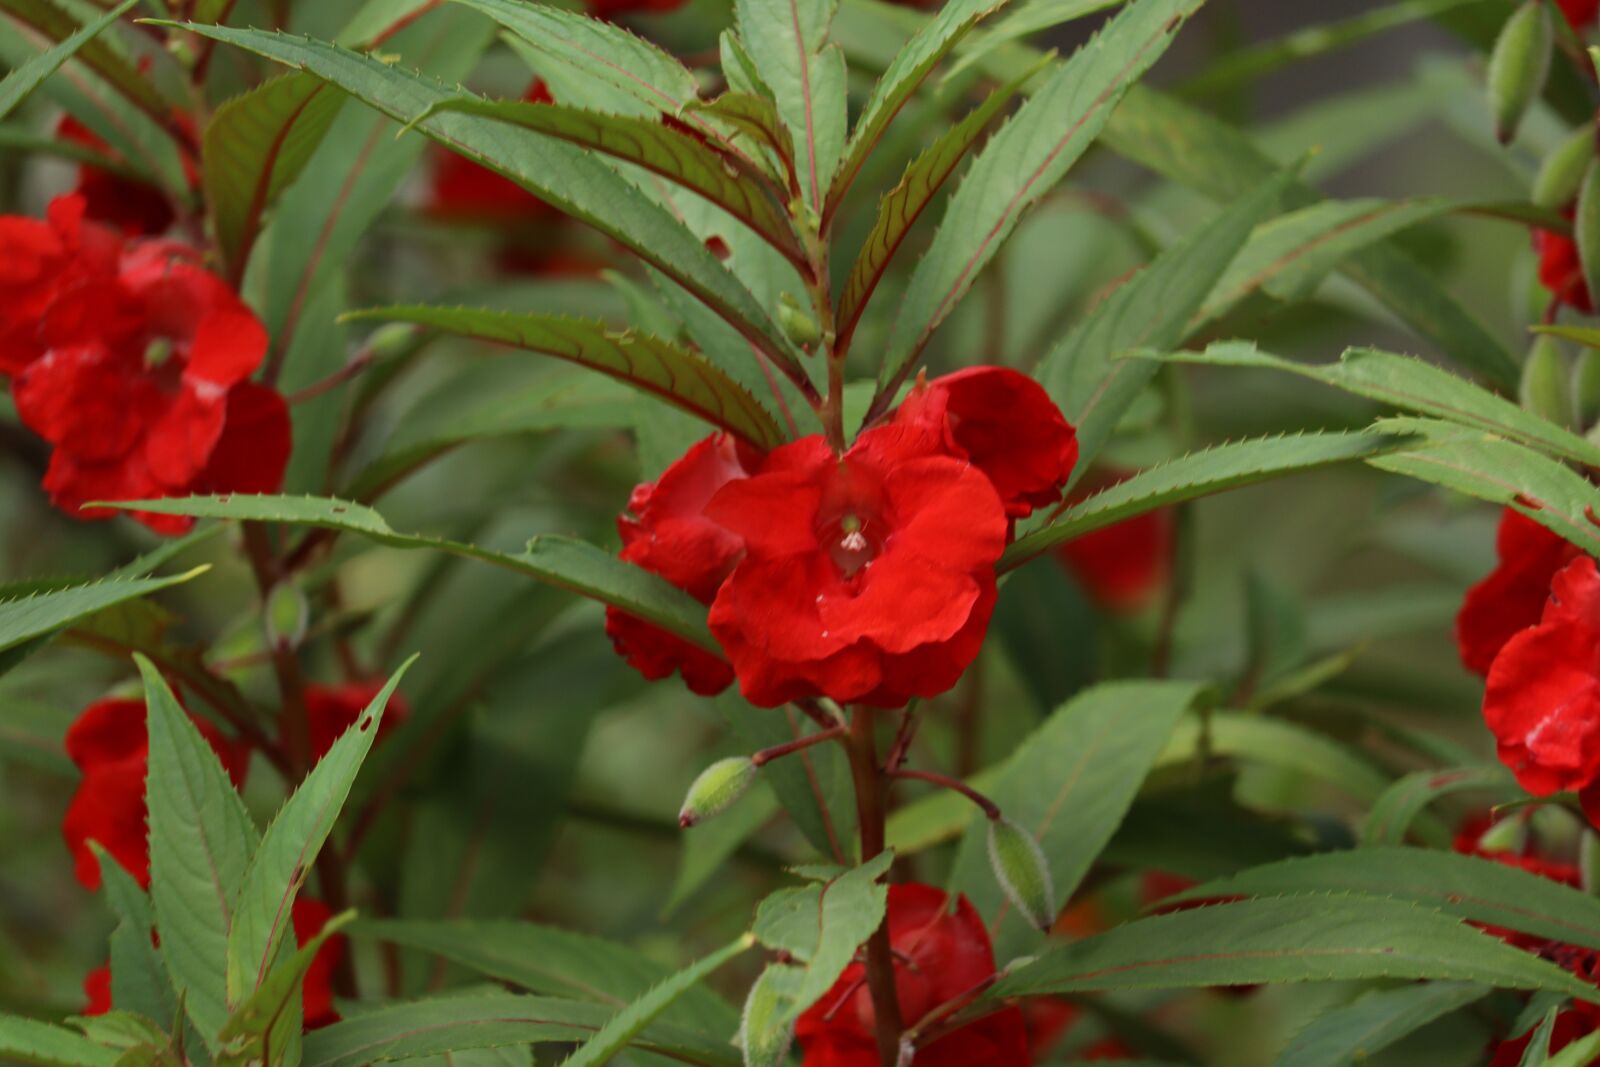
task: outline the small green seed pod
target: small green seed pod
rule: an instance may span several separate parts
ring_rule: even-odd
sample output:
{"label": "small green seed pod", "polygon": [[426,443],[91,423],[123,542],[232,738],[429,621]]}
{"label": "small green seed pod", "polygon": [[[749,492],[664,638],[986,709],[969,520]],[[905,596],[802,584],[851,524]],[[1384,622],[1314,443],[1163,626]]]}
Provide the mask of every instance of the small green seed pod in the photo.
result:
{"label": "small green seed pod", "polygon": [[1512,140],[1525,113],[1543,89],[1548,73],[1553,50],[1554,28],[1548,6],[1543,0],[1528,0],[1507,19],[1495,43],[1489,62],[1487,78],[1488,97],[1496,136],[1504,144]]}
{"label": "small green seed pod", "polygon": [[1559,425],[1566,426],[1572,404],[1569,394],[1571,376],[1562,347],[1552,337],[1542,336],[1535,340],[1524,363],[1519,390],[1520,402],[1525,409]]}
{"label": "small green seed pod", "polygon": [[1578,194],[1586,171],[1596,155],[1596,132],[1593,124],[1585,124],[1577,129],[1567,140],[1546,156],[1535,179],[1531,194],[1532,202],[1538,206],[1558,211],[1571,203]]}
{"label": "small green seed pod", "polygon": [[754,780],[758,768],[748,757],[738,756],[717,761],[705,769],[690,787],[679,817],[680,826],[686,828],[724,811],[744,795]]}
{"label": "small green seed pod", "polygon": [[791,341],[804,348],[809,348],[820,339],[821,333],[818,323],[810,313],[801,307],[791,294],[785,292],[780,294],[778,313],[779,323]]}
{"label": "small green seed pod", "polygon": [[785,1062],[794,1037],[793,994],[803,974],[797,969],[784,964],[770,964],[752,986],[746,998],[739,1033],[745,1067],[778,1067]]}
{"label": "small green seed pod", "polygon": [[1526,820],[1514,814],[1495,823],[1478,838],[1477,849],[1483,852],[1500,852],[1519,853],[1527,846],[1528,836]]}
{"label": "small green seed pod", "polygon": [[1586,172],[1579,191],[1573,225],[1574,237],[1577,245],[1583,277],[1591,295],[1600,294],[1600,163],[1592,162]]}
{"label": "small green seed pod", "polygon": [[1600,351],[1585,347],[1580,351],[1573,368],[1571,390],[1574,424],[1581,432],[1600,422]]}
{"label": "small green seed pod", "polygon": [[1003,816],[989,820],[988,851],[997,881],[1023,917],[1037,928],[1048,932],[1056,916],[1053,882],[1046,857],[1034,836],[1009,819]]}
{"label": "small green seed pod", "polygon": [[308,627],[309,615],[309,603],[299,584],[291,580],[285,580],[274,586],[267,597],[264,614],[264,621],[269,645],[275,649],[296,649],[303,640]]}
{"label": "small green seed pod", "polygon": [[1600,895],[1600,836],[1591,828],[1581,831],[1578,855],[1578,864],[1581,888],[1591,895]]}

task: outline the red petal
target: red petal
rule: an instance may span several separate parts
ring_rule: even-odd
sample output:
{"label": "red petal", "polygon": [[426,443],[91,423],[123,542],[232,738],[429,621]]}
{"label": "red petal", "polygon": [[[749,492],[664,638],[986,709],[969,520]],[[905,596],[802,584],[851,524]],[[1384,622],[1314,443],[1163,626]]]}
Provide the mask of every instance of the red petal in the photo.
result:
{"label": "red petal", "polygon": [[277,391],[245,381],[228,392],[224,430],[210,454],[209,462],[193,486],[195,493],[273,493],[280,489],[292,448],[292,424],[287,405]]}

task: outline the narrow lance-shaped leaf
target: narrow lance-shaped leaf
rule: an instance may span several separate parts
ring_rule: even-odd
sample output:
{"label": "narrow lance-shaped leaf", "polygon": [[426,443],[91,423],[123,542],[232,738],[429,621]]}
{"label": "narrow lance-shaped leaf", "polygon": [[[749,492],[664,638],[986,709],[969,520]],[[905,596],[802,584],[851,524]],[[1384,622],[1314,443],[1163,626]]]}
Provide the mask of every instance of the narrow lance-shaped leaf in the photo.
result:
{"label": "narrow lance-shaped leaf", "polygon": [[9,600],[0,600],[0,653],[25,643],[54,633],[109,607],[189,581],[208,570],[210,566],[201,566],[182,574],[162,578],[114,579],[73,586]]}
{"label": "narrow lance-shaped leaf", "polygon": [[1400,434],[1355,432],[1347,433],[1321,433],[1253,439],[1204,450],[1152,467],[1064,510],[1054,521],[1015,541],[1002,556],[998,569],[1011,569],[1070,539],[1153,509],[1283,475],[1376,456],[1419,444],[1415,438]]}
{"label": "narrow lance-shaped leaf", "polygon": [[616,115],[557,104],[465,98],[442,101],[415,122],[436,114],[459,112],[479,116],[557,138],[637,165],[702,196],[754,230],[802,271],[810,270],[806,258],[787,219],[767,189],[763,176],[745,159],[718,150],[656,120],[627,115]]}
{"label": "narrow lance-shaped leaf", "polygon": [[558,316],[419,306],[405,306],[357,312],[344,316],[344,321],[409,322],[472,339],[509,344],[571,362],[625,382],[737,436],[765,452],[787,439],[774,418],[745,388],[699,354],[673,342],[647,334],[611,331],[601,323]]}
{"label": "narrow lance-shaped leaf", "polygon": [[775,156],[790,187],[798,187],[794,143],[789,130],[784,126],[774,103],[767,97],[747,92],[729,91],[707,102],[693,101],[686,105],[683,112],[685,116],[704,115],[734,128],[768,149]]}
{"label": "narrow lance-shaped leaf", "polygon": [[1054,187],[1099,134],[1122,95],[1166,50],[1183,20],[1200,6],[1202,0],[1136,0],[1066,62],[986,145],[952,198],[930,247],[914,272],[889,341],[880,376],[880,393],[893,394],[907,377],[931,337],[999,249],[1024,212]]}
{"label": "narrow lance-shaped leaf", "polygon": [[276,1067],[300,1062],[301,994],[306,975],[323,944],[354,918],[354,911],[348,911],[329,918],[320,931],[273,970],[230,1016],[218,1035],[218,1053],[213,1061],[213,1067]]}
{"label": "narrow lance-shaped leaf", "polygon": [[5,1062],[42,1067],[115,1067],[121,1054],[116,1050],[96,1043],[81,1034],[63,1027],[36,1020],[10,1016],[0,1016],[0,1056]]}
{"label": "narrow lance-shaped leaf", "polygon": [[4,118],[36,88],[82,48],[134,6],[140,0],[124,0],[119,5],[40,53],[6,75],[0,82],[0,119]]}
{"label": "narrow lance-shaped leaf", "polygon": [[852,131],[841,162],[828,191],[822,215],[824,220],[831,218],[851,184],[897,114],[940,61],[954,48],[979,21],[1003,7],[1009,0],[951,0],[907,42],[875,85]]}
{"label": "narrow lance-shaped leaf", "polygon": [[1010,102],[1024,83],[1036,73],[1037,68],[997,89],[911,162],[895,187],[882,198],[877,219],[851,269],[841,293],[837,318],[838,345],[847,346],[871,297],[894,256],[921,215],[988,125]]}
{"label": "narrow lance-shaped leaf", "polygon": [[214,751],[175,699],[157,669],[143,656],[135,657],[144,681],[149,747],[147,794],[150,835],[151,893],[163,955],[179,996],[203,1037],[212,1043],[230,1015],[226,1003],[228,934],[238,893],[259,835]]}
{"label": "narrow lance-shaped leaf", "polygon": [[97,504],[167,514],[313,526],[338,531],[354,533],[392,547],[441,551],[490,563],[567,590],[616,606],[720,656],[720,649],[705,625],[705,607],[660,577],[582,541],[546,534],[531,539],[524,553],[502,553],[471,544],[396,532],[378,512],[364,505],[328,498],[236,494],[230,495]]}
{"label": "narrow lance-shaped leaf", "polygon": [[1432,982],[1370,993],[1350,1005],[1325,1013],[1296,1034],[1277,1059],[1278,1067],[1340,1067],[1361,1062],[1432,1022],[1483,999],[1491,991],[1484,985],[1459,982]]}
{"label": "narrow lance-shaped leaf", "polygon": [[203,185],[227,276],[237,282],[241,276],[265,215],[281,191],[298,176],[343,104],[343,96],[329,91],[326,84],[306,74],[288,74],[266,82],[218,107],[203,135]]}
{"label": "narrow lance-shaped leaf", "polygon": [[1401,778],[1386,790],[1373,805],[1363,822],[1361,837],[1365,845],[1400,845],[1404,843],[1415,819],[1432,801],[1460,792],[1499,792],[1510,796],[1516,793],[1514,779],[1502,766],[1488,766],[1416,771]]}
{"label": "narrow lance-shaped leaf", "polygon": [[107,902],[120,921],[110,938],[111,1003],[153,1019],[172,1020],[176,1012],[176,1001],[169,976],[153,937],[154,915],[147,895],[134,880],[97,842],[93,847],[98,860]]}
{"label": "narrow lance-shaped leaf", "polygon": [[[606,163],[573,144],[543,135],[507,137],[503,124],[475,115],[444,113],[420,120],[415,128],[440,143],[522,185],[556,207],[607,234],[674,279],[722,317],[786,372],[805,377],[796,355],[779,341],[779,331],[751,294],[702,243],[661,205],[637,194],[636,188]],[[335,85],[403,124],[447,100],[472,98],[466,91],[448,89],[422,75],[392,67],[373,56],[358,54],[331,44],[259,31],[187,24],[185,28],[302,70]]]}
{"label": "narrow lance-shaped leaf", "polygon": [[229,1004],[237,1006],[261,989],[291,928],[292,904],[316,857],[329,836],[361,766],[374,741],[387,703],[415,656],[400,667],[351,726],[325,753],[280,811],[266,831],[246,873],[235,906],[228,935],[227,978]]}

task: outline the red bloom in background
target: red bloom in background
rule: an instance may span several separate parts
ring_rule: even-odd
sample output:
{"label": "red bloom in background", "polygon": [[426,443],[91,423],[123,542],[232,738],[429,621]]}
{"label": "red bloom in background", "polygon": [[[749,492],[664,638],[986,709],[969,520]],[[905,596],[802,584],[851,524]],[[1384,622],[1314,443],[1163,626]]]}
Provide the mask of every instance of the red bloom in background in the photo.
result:
{"label": "red bloom in background", "polygon": [[112,1009],[111,974],[109,964],[92,969],[84,978],[83,987],[85,998],[85,1006],[80,1014],[87,1016],[102,1015],[107,1013]]}
{"label": "red bloom in background", "polygon": [[663,14],[676,10],[684,4],[685,0],[585,0],[586,11],[593,17],[610,20],[622,15],[637,13]]}
{"label": "red bloom in background", "polygon": [[[888,887],[888,919],[890,939],[895,952],[895,979],[901,1016],[908,1026],[995,974],[992,948],[983,921],[964,896],[951,914],[948,894],[926,885],[902,884]],[[879,1061],[874,1034],[874,1013],[870,993],[865,986],[863,963],[851,964],[828,994],[799,1017],[795,1035],[804,1054],[804,1067],[876,1067]],[[977,1020],[917,1051],[916,1067],[1028,1067],[1031,1063],[1022,1011],[1014,1007]]]}
{"label": "red bloom in background", "polygon": [[995,600],[994,565],[1006,543],[1008,522],[1001,500],[987,478],[966,461],[927,452],[927,434],[897,424],[868,431],[840,458],[818,435],[775,449],[754,476],[727,484],[705,509],[708,517],[744,539],[746,554],[717,592],[708,621],[732,663],[746,698],[760,706],[774,706],[799,697],[820,694],[839,700],[896,708],[915,696],[930,697],[951,688],[979,651]]}
{"label": "red bloom in background", "polygon": [[1572,561],[1553,579],[1549,601],[1538,624],[1513,635],[1495,659],[1488,675],[1484,703],[1484,717],[1497,742],[1499,757],[1528,792],[1542,796],[1565,790],[1577,790],[1593,822],[1600,813],[1593,787],[1600,776],[1600,573],[1591,557],[1584,555]]}
{"label": "red bloom in background", "polygon": [[[20,272],[22,284],[0,288],[0,322],[9,328],[3,363],[14,375],[13,394],[20,419],[55,447],[43,485],[57,506],[81,518],[109,518],[111,510],[79,511],[88,501],[149,498],[217,492],[271,492],[279,486],[290,450],[291,427],[286,403],[274,390],[247,381],[267,352],[268,336],[258,319],[221,280],[200,267],[196,250],[171,242],[150,239],[122,244],[111,231],[81,222],[82,201],[74,196],[51,205],[49,234],[27,220],[7,219],[0,231],[0,254],[19,242],[32,251]],[[184,532],[193,522],[183,516],[137,516],[162,533]]]}
{"label": "red bloom in background", "polygon": [[1581,551],[1539,523],[1510,507],[1503,512],[1496,539],[1497,567],[1468,591],[1456,619],[1456,636],[1462,662],[1473,672],[1486,675],[1499,651],[1516,633],[1538,623],[1549,596],[1551,579]]}
{"label": "red bloom in background", "polygon": [[[511,180],[457,153],[439,149],[436,155],[425,211],[434,217],[445,220],[503,224],[510,222],[559,218],[559,212],[537,196]],[[524,95],[523,100],[530,103],[552,103],[553,99],[543,79],[535,79]]]}
{"label": "red bloom in background", "polygon": [[1538,277],[1540,282],[1558,302],[1564,303],[1585,314],[1592,314],[1594,310],[1593,302],[1583,275],[1577,245],[1572,238],[1548,230],[1534,229],[1532,235],[1534,249],[1539,258]]}
{"label": "red bloom in background", "polygon": [[[623,546],[620,557],[660,575],[701,602],[709,605],[743,553],[743,539],[705,514],[707,505],[722,486],[747,477],[760,464],[759,456],[727,434],[717,433],[695,444],[655,482],[637,485],[629,501],[629,513],[617,519]],[[613,607],[606,610],[606,630],[619,654],[648,680],[660,680],[679,670],[690,690],[703,695],[718,694],[732,682],[733,670],[725,661],[647,622]]]}
{"label": "red bloom in background", "polygon": [[[1056,550],[1056,556],[1096,603],[1112,611],[1134,610],[1169,579],[1176,521],[1170,508],[1152,510],[1069,541]],[[1068,498],[1074,504],[1132,476],[1134,472],[1107,468],[1090,475]]]}
{"label": "red bloom in background", "polygon": [[927,431],[939,443],[935,446],[953,457],[969,461],[987,476],[1004,503],[1008,517],[1024,517],[1057,500],[1079,456],[1075,432],[1039,384],[1024,374],[1005,368],[979,366],[916,385],[897,411],[895,424]]}
{"label": "red bloom in background", "polygon": [[[347,950],[347,938],[342,934],[334,934],[328,938],[314,956],[305,976],[302,995],[304,1026],[308,1031],[340,1021],[340,1017],[333,1005],[333,975]],[[304,946],[320,932],[332,915],[327,905],[316,899],[296,897],[291,916],[297,945]]]}
{"label": "red bloom in background", "polygon": [[[145,782],[148,760],[146,706],[142,700],[108,699],[91,704],[70,727],[65,738],[66,753],[83,774],[63,821],[63,834],[74,857],[77,879],[88,889],[98,888],[102,877],[98,863],[88,844],[96,841],[144,887],[150,882]],[[236,787],[242,787],[248,768],[249,748],[227,739],[208,723],[194,718],[194,722],[218,756]]]}
{"label": "red bloom in background", "polygon": [[1573,28],[1581,33],[1600,16],[1600,0],[1556,0],[1557,5]]}
{"label": "red bloom in background", "polygon": [[[333,686],[308,686],[306,692],[306,705],[309,721],[309,735],[313,760],[320,760],[337,740],[355,723],[367,706],[381,691],[385,682],[381,679]],[[409,716],[409,707],[403,696],[397,690],[389,699],[374,742],[381,741]]]}
{"label": "red bloom in background", "polygon": [[[83,201],[88,219],[116,227],[129,236],[154,235],[164,233],[172,226],[175,216],[171,205],[164,193],[153,185],[119,175],[89,163],[84,163],[79,166],[76,193]],[[105,141],[71,116],[63,116],[57,128],[57,136],[95,151],[115,164],[122,160]]]}

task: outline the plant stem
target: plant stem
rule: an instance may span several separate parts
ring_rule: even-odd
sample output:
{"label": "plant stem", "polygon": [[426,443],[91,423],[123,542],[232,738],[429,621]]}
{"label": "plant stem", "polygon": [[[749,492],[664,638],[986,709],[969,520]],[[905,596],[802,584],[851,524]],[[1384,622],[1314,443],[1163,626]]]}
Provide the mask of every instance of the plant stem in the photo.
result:
{"label": "plant stem", "polygon": [[970,800],[980,808],[990,820],[1000,819],[1002,813],[998,806],[985,795],[960,780],[935,772],[913,769],[901,768],[890,772],[889,777],[897,779],[910,779],[928,782],[956,792]]}
{"label": "plant stem", "polygon": [[[848,746],[856,796],[863,863],[884,851],[886,824],[885,793],[886,780],[877,758],[873,712],[870,708],[858,707],[852,711]],[[887,915],[866,944],[867,982],[873,1003],[877,1044],[882,1067],[896,1067],[903,1024],[901,1020],[893,968],[894,964]]]}
{"label": "plant stem", "polygon": [[841,738],[846,732],[844,725],[836,725],[825,730],[761,750],[752,755],[751,761],[755,766],[759,767],[771,761],[825,742]]}

